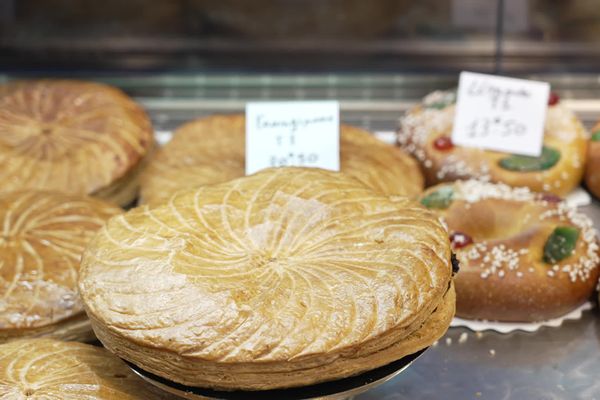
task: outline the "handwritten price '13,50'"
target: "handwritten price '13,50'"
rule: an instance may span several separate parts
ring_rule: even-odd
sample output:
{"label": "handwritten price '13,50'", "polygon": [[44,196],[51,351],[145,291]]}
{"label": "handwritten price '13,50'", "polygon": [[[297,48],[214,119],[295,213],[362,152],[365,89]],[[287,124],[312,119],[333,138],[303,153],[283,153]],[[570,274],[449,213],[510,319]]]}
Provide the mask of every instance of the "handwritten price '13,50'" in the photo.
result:
{"label": "handwritten price '13,50'", "polygon": [[501,117],[483,117],[474,119],[471,123],[468,124],[467,131],[469,137],[474,138],[484,138],[492,136],[508,137],[511,136],[523,136],[526,132],[526,125],[514,119],[504,119]]}

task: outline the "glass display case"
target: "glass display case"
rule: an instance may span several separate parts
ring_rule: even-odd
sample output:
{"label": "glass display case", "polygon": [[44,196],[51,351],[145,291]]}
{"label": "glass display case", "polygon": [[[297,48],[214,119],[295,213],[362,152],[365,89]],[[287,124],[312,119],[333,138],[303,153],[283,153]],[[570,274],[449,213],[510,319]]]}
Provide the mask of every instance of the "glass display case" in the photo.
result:
{"label": "glass display case", "polygon": [[[191,119],[216,113],[242,112],[247,101],[330,99],[340,101],[341,120],[391,138],[403,113],[432,90],[454,88],[463,70],[529,78],[548,82],[568,107],[574,110],[588,128],[600,120],[600,3],[596,0],[506,0],[488,1],[466,0],[375,0],[258,0],[246,2],[226,0],[85,1],[81,0],[5,0],[0,2],[0,79],[4,81],[25,77],[66,77],[101,81],[122,88],[149,111],[159,143],[168,141],[174,128]],[[578,320],[566,321],[559,327],[542,327],[536,332],[497,333],[493,331],[475,332],[463,327],[454,328],[416,360],[410,368],[394,379],[355,398],[367,400],[434,399],[600,399],[600,316],[595,302]],[[582,209],[600,228],[600,203],[595,199]]]}

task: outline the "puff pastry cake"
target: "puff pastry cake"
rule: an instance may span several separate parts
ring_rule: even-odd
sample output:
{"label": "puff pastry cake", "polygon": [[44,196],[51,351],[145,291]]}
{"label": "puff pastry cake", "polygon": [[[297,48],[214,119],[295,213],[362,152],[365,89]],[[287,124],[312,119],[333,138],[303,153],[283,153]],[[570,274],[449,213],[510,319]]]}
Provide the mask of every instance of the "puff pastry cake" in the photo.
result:
{"label": "puff pastry cake", "polygon": [[[157,152],[144,172],[142,178],[141,201],[153,205],[162,203],[178,190],[187,189],[206,184],[219,183],[245,175],[245,115],[215,115],[187,123],[176,130],[172,141]],[[416,161],[399,148],[383,143],[368,132],[356,127],[342,125],[340,129],[340,165],[343,172],[356,178],[380,193],[388,195],[404,195],[414,197],[423,191],[424,180]]]}
{"label": "puff pastry cake", "polygon": [[61,80],[17,81],[0,86],[0,192],[28,189],[54,190],[76,194],[91,195],[123,205],[129,204],[137,195],[139,174],[144,162],[154,143],[150,121],[143,110],[132,100],[118,89],[97,83]]}
{"label": "puff pastry cake", "polygon": [[0,398],[20,400],[75,399],[102,400],[150,400],[167,399],[166,395],[159,393],[139,378],[118,358],[102,348],[80,343],[37,338],[17,340],[0,345]]}
{"label": "puff pastry cake", "polygon": [[143,206],[111,219],[90,244],[83,257],[79,284],[80,292],[97,337],[110,351],[150,372],[182,384],[226,390],[258,390],[307,385],[354,375],[389,363],[430,345],[444,334],[454,313],[451,255],[447,232],[434,214],[405,196],[390,200],[344,174],[317,169],[277,168],[234,180],[175,194],[168,204],[152,208]]}
{"label": "puff pastry cake", "polygon": [[86,340],[93,337],[89,322],[85,316],[77,290],[77,278],[81,256],[86,244],[108,218],[119,213],[121,209],[99,200],[87,197],[40,191],[20,191],[0,195],[0,342],[24,336],[50,336],[63,339]]}

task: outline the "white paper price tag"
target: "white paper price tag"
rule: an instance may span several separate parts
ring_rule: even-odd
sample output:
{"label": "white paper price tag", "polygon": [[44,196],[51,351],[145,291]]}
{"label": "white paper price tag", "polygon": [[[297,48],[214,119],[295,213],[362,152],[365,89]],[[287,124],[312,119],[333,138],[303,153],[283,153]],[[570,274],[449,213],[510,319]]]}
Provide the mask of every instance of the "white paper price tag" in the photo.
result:
{"label": "white paper price tag", "polygon": [[335,101],[309,101],[305,102],[262,102],[246,103],[246,174],[251,174],[268,167],[295,166],[316,167],[330,170],[339,171],[340,166],[339,151],[339,103]]}
{"label": "white paper price tag", "polygon": [[529,156],[537,156],[541,155],[546,112],[550,90],[548,83],[466,72],[462,72],[460,76],[455,117],[452,135],[452,140],[455,144]]}

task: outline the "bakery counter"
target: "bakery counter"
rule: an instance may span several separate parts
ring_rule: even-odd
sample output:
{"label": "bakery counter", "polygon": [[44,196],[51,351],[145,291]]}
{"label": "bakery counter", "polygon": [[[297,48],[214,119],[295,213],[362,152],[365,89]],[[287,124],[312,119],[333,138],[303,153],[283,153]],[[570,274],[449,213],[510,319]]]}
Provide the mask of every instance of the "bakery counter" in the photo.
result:
{"label": "bakery counter", "polygon": [[[595,304],[592,310],[584,311],[580,320],[564,321],[561,327],[542,327],[535,333],[517,332],[502,334],[490,331],[479,333],[460,327],[450,329],[446,336],[428,350],[404,372],[387,383],[355,397],[355,399],[391,400],[406,399],[439,399],[442,392],[445,398],[477,399],[538,398],[551,399],[574,398],[589,399],[600,393],[600,384],[597,379],[600,369],[600,320]],[[389,131],[393,127],[391,107],[389,111],[366,112],[362,122],[367,121]],[[163,130],[158,132],[162,140],[168,140],[171,133],[169,129],[173,122],[169,117],[172,111],[177,120],[187,113],[180,108],[172,108],[170,112],[162,106],[160,112]],[[596,226],[600,226],[600,202],[594,199],[594,203],[584,208],[585,213],[594,219]],[[342,116],[344,120],[355,123],[361,123],[360,111],[348,109]]]}
{"label": "bakery counter", "polygon": [[[494,331],[476,332],[461,327],[451,328],[443,339],[430,348],[403,373],[386,383],[356,397],[357,400],[439,399],[442,394],[444,398],[469,399],[576,399],[592,399],[600,393],[600,384],[597,379],[600,369],[600,320],[595,303],[593,309],[584,311],[580,319],[566,321],[559,327],[543,327],[533,333],[519,331],[503,335]],[[244,109],[244,99],[225,99],[200,100],[185,98],[167,99],[163,97],[142,96],[140,100],[150,112],[155,124],[159,141],[169,141],[173,127],[188,119],[213,113],[239,112]],[[412,100],[395,99],[389,100],[364,98],[351,100],[341,100],[342,120],[348,123],[360,125],[379,132],[387,132],[389,137],[401,113],[413,104]],[[569,99],[567,104],[578,113],[588,127],[600,116],[600,102],[592,99]],[[591,205],[584,207],[583,211],[594,219],[596,226],[600,226],[600,203],[595,199]]]}
{"label": "bakery counter", "polygon": [[[589,399],[600,398],[600,385],[597,378],[600,373],[600,320],[597,304],[592,304],[577,317],[563,321],[561,326],[543,327],[534,332],[515,331],[510,334],[487,330],[479,333],[463,327],[453,327],[437,341],[450,323],[453,315],[450,305],[454,304],[454,287],[451,283],[451,270],[447,264],[451,253],[448,241],[448,230],[444,229],[438,218],[415,206],[411,212],[420,213],[413,220],[431,222],[411,234],[421,234],[433,243],[429,246],[444,246],[446,264],[434,269],[441,275],[435,288],[430,283],[422,285],[425,291],[434,292],[419,318],[418,333],[407,335],[401,346],[387,346],[370,354],[365,352],[364,358],[385,353],[385,363],[402,358],[432,344],[410,367],[389,381],[355,397],[360,400],[425,399]],[[261,370],[255,364],[250,374],[239,361],[236,368],[220,365],[204,377],[205,381],[198,380],[204,367],[186,354],[182,355],[175,338],[185,337],[188,331],[177,327],[205,311],[198,289],[184,286],[189,280],[175,280],[176,275],[184,273],[204,278],[197,281],[218,285],[226,282],[211,269],[211,263],[203,270],[196,264],[186,264],[184,259],[179,260],[182,266],[194,265],[196,269],[184,269],[173,272],[161,269],[164,262],[149,263],[148,274],[155,274],[162,279],[130,280],[138,271],[138,254],[134,247],[149,242],[156,257],[172,257],[166,250],[173,244],[154,241],[154,229],[159,231],[165,227],[184,237],[191,222],[203,213],[174,207],[155,207],[145,214],[128,213],[123,219],[115,218],[88,246],[81,265],[78,289],[83,302],[93,313],[89,314],[96,333],[108,350],[135,363],[147,372],[159,374],[166,379],[178,379],[184,383],[225,390],[232,388],[255,389],[284,387],[288,384],[304,385],[314,382],[314,373],[333,381],[341,376],[335,369],[328,370],[328,375],[298,366],[294,370],[303,372],[290,374],[276,386],[280,371]],[[157,140],[162,145],[170,140],[176,127],[201,116],[242,112],[246,101],[260,99],[339,99],[342,122],[362,127],[374,132],[378,138],[392,143],[403,136],[394,134],[401,116],[425,93],[434,88],[447,88],[455,85],[455,77],[437,77],[423,78],[399,76],[357,78],[331,75],[323,77],[242,77],[174,77],[155,80],[138,78],[101,79],[121,87],[145,108],[151,120]],[[299,175],[298,181],[281,175],[281,169],[270,170],[239,180],[248,183],[247,193],[265,189],[268,200],[285,188],[295,196],[311,197],[310,190],[340,194],[340,186],[349,193],[357,193],[357,202],[362,208],[373,193],[363,185],[376,187],[387,195],[375,198],[396,217],[401,201],[389,202],[389,195],[417,195],[422,185],[409,185],[409,173],[419,171],[415,161],[394,147],[383,145],[362,129],[345,127],[341,131],[341,158],[376,153],[387,174],[380,169],[371,174],[371,181],[361,174],[368,170],[363,164],[345,164],[345,172],[363,182],[358,185],[357,180],[330,176],[330,172],[311,170],[291,172]],[[245,123],[242,115],[208,117],[194,123],[199,129],[181,130],[162,157],[144,170],[145,178],[140,199],[151,205],[153,193],[163,195],[169,190],[177,191],[179,169],[168,169],[182,158],[181,154],[200,156],[206,167],[223,166],[223,158],[233,161],[215,173],[235,177],[243,176],[243,139]],[[170,364],[164,369],[170,373],[162,376],[164,359],[154,355],[136,340],[126,344],[125,336],[111,329],[126,315],[135,319],[137,312],[157,319],[144,321],[143,325],[160,327],[168,318],[154,317],[155,313],[146,312],[141,305],[160,308],[156,301],[177,305],[182,310],[180,321],[169,326],[168,337],[162,333],[155,337],[178,355],[176,370]],[[586,126],[591,127],[600,115],[600,78],[591,75],[588,80],[579,79],[555,78],[553,86],[563,97],[564,107],[575,111]],[[127,113],[118,108],[110,100],[111,112],[122,111],[121,122],[138,128],[128,132],[140,149],[130,161],[131,182],[137,179],[136,165],[142,165],[150,148],[152,130],[144,113]],[[188,192],[174,204],[194,204],[214,211],[213,204],[199,204],[196,199],[207,199],[222,205],[238,183],[226,183],[206,189],[212,192]],[[282,312],[277,305],[289,306],[288,294],[275,296],[277,301],[265,302],[265,320],[256,320],[256,326],[268,332],[267,324],[272,322],[275,310],[283,315],[294,315],[289,311]],[[236,329],[240,325],[222,323],[244,317],[247,309],[240,307],[241,313],[212,321],[207,325],[223,327],[216,337],[228,336],[226,329]],[[348,292],[341,292],[344,296],[322,296],[334,302],[328,309],[339,310],[361,296]],[[593,200],[581,210],[592,218],[596,228],[600,228],[600,201]],[[228,248],[232,240],[217,240],[208,234],[212,246],[199,245],[194,251],[222,246],[222,254],[232,254],[238,250]],[[100,190],[88,189],[98,197],[111,195],[127,186],[116,180]],[[345,221],[354,221],[367,227],[369,214],[357,208],[356,215],[349,207]],[[232,232],[228,218],[211,218],[215,225],[210,232]],[[371,247],[375,243],[389,246],[380,253],[387,256],[400,247],[395,243],[376,240],[367,242]],[[389,304],[390,292],[368,289],[369,295],[375,294],[383,299],[380,304]],[[345,360],[349,369],[354,372],[358,365],[370,370],[374,364]],[[280,272],[285,271],[276,257],[261,261]],[[372,264],[373,257],[368,248],[359,253],[365,265]],[[187,296],[176,296],[170,285],[179,281]],[[376,275],[383,285],[398,276],[396,270],[388,275]],[[172,297],[155,299],[156,284],[165,285],[163,292]],[[183,181],[187,185],[202,175],[191,169]],[[270,292],[261,286],[261,290],[235,292],[243,299],[256,293]],[[584,236],[587,242],[594,244],[590,225],[586,222]],[[116,200],[121,204],[131,204],[128,190],[122,190],[124,194]],[[297,228],[303,237],[308,237],[299,224],[288,224],[292,236]],[[123,160],[117,154],[109,159],[109,165],[120,166]],[[592,291],[597,278],[590,278],[583,299]],[[225,132],[229,135],[224,140],[214,140],[212,150],[207,143]],[[138,110],[127,101],[122,100],[123,110]],[[401,243],[420,243],[421,237],[413,236]],[[307,307],[303,299],[293,303],[301,311]],[[126,375],[119,373],[113,383],[117,387]],[[301,345],[316,341],[304,338],[292,342]],[[213,301],[217,310],[224,310],[220,298]],[[345,331],[354,333],[365,327],[351,326]],[[398,169],[390,167],[395,163],[384,158],[396,156]],[[385,228],[381,219],[371,223],[379,229]],[[387,262],[381,257],[382,264],[394,266],[398,258]],[[45,135],[52,133],[45,124],[40,131]],[[199,253],[198,258],[210,260],[211,255]],[[148,234],[151,239],[140,240],[140,232]],[[249,204],[257,199],[258,194],[251,199],[240,199]],[[346,254],[343,248],[336,244],[334,250]],[[425,263],[430,266],[435,264],[435,256]],[[370,308],[363,320],[374,316]],[[310,181],[299,188],[292,185],[305,181]],[[275,201],[268,201],[266,207],[277,206]],[[407,272],[407,276],[415,277],[416,270]],[[308,287],[299,290],[309,291],[310,281],[304,280]],[[565,193],[578,184],[574,180]],[[320,326],[327,326],[328,320],[319,321]],[[207,359],[215,358],[216,353],[208,353]],[[332,205],[340,200],[331,195]],[[547,305],[551,303],[549,301],[531,303]],[[390,305],[389,310],[398,311],[398,307]],[[138,116],[138,120],[129,120],[130,115]],[[454,229],[453,234],[462,233],[462,229]],[[73,183],[62,178],[58,183]],[[340,236],[353,230],[341,230]],[[345,243],[356,243],[354,237]],[[454,200],[456,205],[460,198],[457,194]],[[155,360],[145,364],[139,360]],[[128,241],[135,237],[135,246]],[[23,393],[28,393],[33,389],[25,388]],[[102,169],[86,168],[91,172]],[[463,262],[465,272],[469,264]],[[49,342],[44,348],[55,346]],[[579,132],[585,136],[579,123]],[[116,294],[128,294],[118,298]],[[32,209],[41,208],[33,204]],[[179,375],[168,375],[178,371]],[[81,348],[81,352],[91,351]]]}

